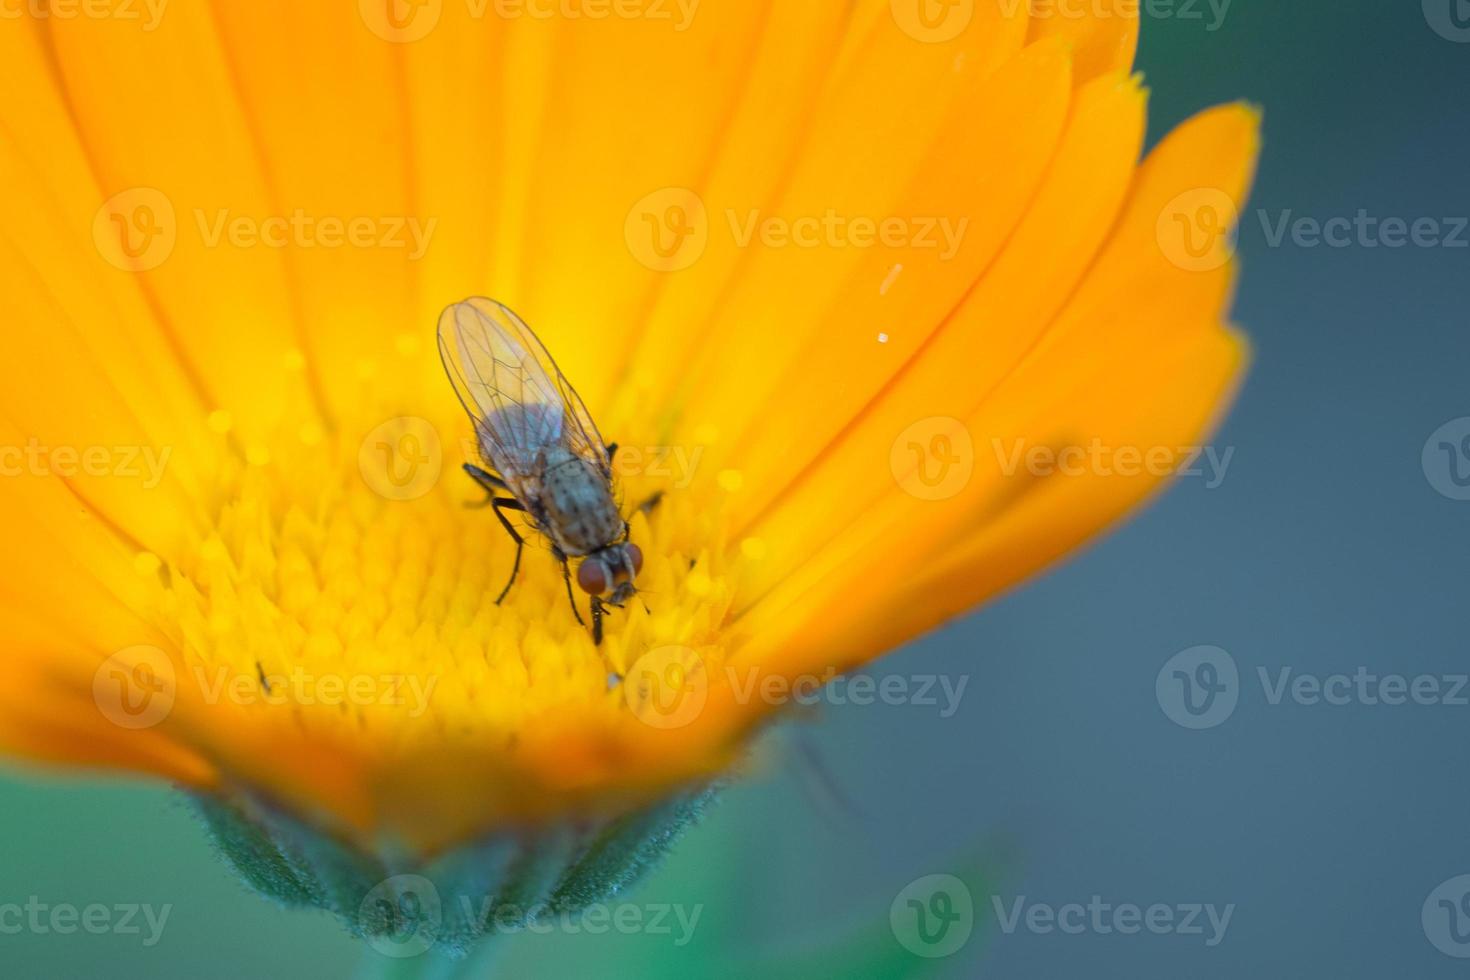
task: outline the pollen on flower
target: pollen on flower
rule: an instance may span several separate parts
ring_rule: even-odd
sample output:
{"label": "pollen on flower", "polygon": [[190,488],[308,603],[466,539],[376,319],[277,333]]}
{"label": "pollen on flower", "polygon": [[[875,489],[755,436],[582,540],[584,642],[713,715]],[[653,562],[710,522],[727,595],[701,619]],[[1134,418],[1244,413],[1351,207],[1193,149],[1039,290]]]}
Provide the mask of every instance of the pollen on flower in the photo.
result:
{"label": "pollen on flower", "polygon": [[297,430],[298,438],[304,446],[314,446],[322,442],[324,436],[324,432],[320,424],[314,421],[309,421],[301,425]]}
{"label": "pollen on flower", "polygon": [[[675,489],[639,473],[622,479],[621,497],[632,502],[666,491],[651,514],[628,507],[632,538],[646,556],[637,599],[609,613],[601,647],[574,617],[560,567],[538,535],[530,529],[518,576],[502,606],[493,601],[510,575],[515,547],[488,508],[468,506],[484,499],[451,456],[467,435],[441,425],[442,461],[397,456],[391,442],[381,457],[386,479],[413,480],[412,466],[437,464],[439,475],[412,499],[395,499],[361,471],[361,439],[372,423],[326,430],[314,421],[296,421],[268,446],[255,444],[223,469],[212,525],[175,566],[144,552],[134,562],[157,582],[153,614],[186,657],[185,680],[204,692],[248,692],[239,709],[289,718],[294,726],[403,745],[430,745],[447,734],[514,751],[520,737],[539,724],[605,724],[632,709],[609,675],[625,676],[644,652],[673,645],[698,651],[707,664],[720,662],[720,638],[745,564],[764,549],[726,537],[721,514],[727,476]],[[577,591],[580,614],[588,619],[587,596]]]}
{"label": "pollen on flower", "polygon": [[685,584],[687,590],[696,597],[702,597],[708,595],[713,588],[713,584],[709,576],[701,570],[694,570],[687,576]]}

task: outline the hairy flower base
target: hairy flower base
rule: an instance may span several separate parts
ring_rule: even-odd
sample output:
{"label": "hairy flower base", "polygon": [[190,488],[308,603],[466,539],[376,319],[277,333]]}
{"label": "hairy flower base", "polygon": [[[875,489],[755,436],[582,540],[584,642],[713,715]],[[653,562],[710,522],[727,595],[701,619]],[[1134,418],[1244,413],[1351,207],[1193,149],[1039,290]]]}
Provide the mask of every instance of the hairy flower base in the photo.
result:
{"label": "hairy flower base", "polygon": [[389,956],[414,956],[431,948],[457,958],[494,933],[518,930],[552,918],[576,918],[592,906],[618,896],[646,874],[714,800],[718,787],[704,785],[679,792],[658,804],[610,818],[503,831],[428,859],[389,851],[375,853],[305,823],[288,812],[250,795],[194,794],[195,803],[220,852],[252,889],[284,906],[322,909],[338,917],[350,932]]}

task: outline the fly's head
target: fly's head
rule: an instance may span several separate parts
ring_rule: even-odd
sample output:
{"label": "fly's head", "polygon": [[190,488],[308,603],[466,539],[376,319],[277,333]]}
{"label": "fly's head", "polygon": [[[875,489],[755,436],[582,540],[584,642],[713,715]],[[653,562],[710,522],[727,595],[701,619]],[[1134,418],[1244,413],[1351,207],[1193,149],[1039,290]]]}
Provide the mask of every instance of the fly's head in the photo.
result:
{"label": "fly's head", "polygon": [[588,555],[578,569],[577,578],[579,588],[610,606],[621,607],[637,593],[636,578],[643,565],[643,556],[638,546],[628,541],[608,546]]}

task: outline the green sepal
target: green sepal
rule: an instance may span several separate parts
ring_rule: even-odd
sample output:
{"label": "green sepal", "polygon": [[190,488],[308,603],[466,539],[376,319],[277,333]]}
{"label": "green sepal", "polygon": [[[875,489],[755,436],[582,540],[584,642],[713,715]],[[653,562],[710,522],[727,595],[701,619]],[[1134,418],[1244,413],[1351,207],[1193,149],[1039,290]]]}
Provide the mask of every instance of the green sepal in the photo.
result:
{"label": "green sepal", "polygon": [[613,899],[653,868],[692,822],[710,806],[717,789],[703,785],[646,808],[614,817],[500,831],[426,860],[393,848],[369,849],[249,795],[194,794],[195,803],[217,849],[249,887],[281,906],[317,908],[334,914],[348,930],[388,957],[408,958],[432,950],[458,959],[496,932],[518,930],[550,916],[579,917],[588,907]]}

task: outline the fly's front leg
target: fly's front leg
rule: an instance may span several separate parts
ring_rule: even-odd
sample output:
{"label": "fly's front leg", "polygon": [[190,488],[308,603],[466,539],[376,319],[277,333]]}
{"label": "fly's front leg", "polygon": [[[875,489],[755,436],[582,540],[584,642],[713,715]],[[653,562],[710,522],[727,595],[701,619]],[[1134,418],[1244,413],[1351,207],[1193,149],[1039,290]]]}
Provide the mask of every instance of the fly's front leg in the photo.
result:
{"label": "fly's front leg", "polygon": [[603,638],[603,604],[599,597],[593,596],[591,600],[591,612],[593,624],[592,628],[594,644],[599,647]]}
{"label": "fly's front leg", "polygon": [[554,556],[561,563],[569,602],[579,625],[585,626],[585,622],[581,616],[575,600],[570,577],[568,557],[558,548],[553,547]]}
{"label": "fly's front leg", "polygon": [[486,498],[479,502],[470,502],[465,505],[472,508],[482,508],[486,506],[490,506],[498,493],[509,492],[509,487],[505,482],[495,475],[473,464],[465,463],[463,469],[487,494]]}

